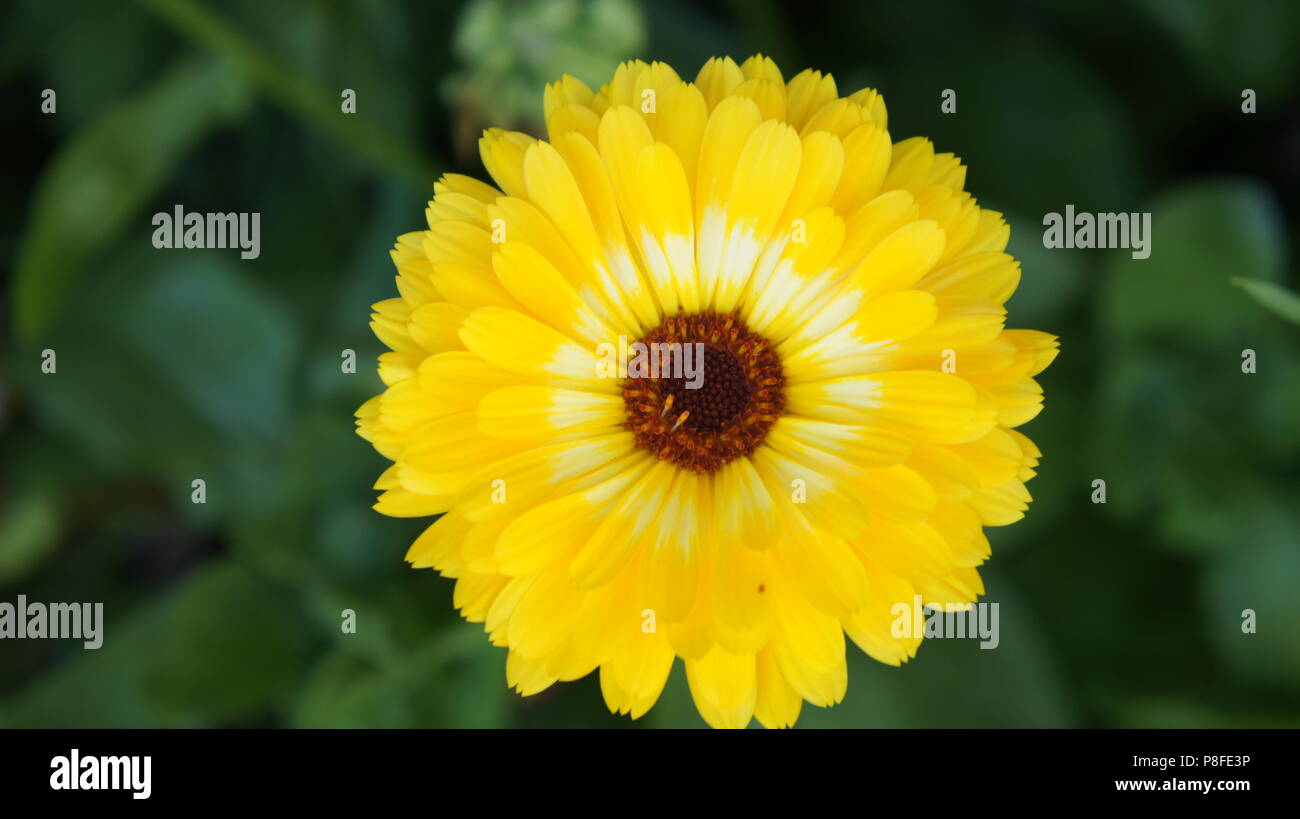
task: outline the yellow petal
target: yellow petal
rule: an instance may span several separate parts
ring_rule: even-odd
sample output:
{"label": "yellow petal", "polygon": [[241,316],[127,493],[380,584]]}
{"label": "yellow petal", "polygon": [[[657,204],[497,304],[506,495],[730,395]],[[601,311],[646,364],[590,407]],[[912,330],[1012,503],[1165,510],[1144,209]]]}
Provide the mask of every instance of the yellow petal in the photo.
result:
{"label": "yellow petal", "polygon": [[549,376],[595,391],[618,392],[617,380],[602,377],[599,360],[594,349],[587,349],[555,329],[535,319],[518,312],[494,307],[482,307],[471,312],[461,326],[460,335],[467,348],[490,363],[506,370],[528,376],[541,377]]}
{"label": "yellow petal", "polygon": [[715,728],[744,728],[749,724],[755,708],[757,693],[755,658],[750,654],[732,654],[720,648],[716,648],[705,657],[697,660],[688,660],[685,664],[688,683],[693,699],[701,715],[709,725]]}
{"label": "yellow petal", "polygon": [[793,727],[798,718],[803,700],[785,678],[771,650],[765,649],[756,655],[756,697],[754,717],[766,728],[772,729]]}

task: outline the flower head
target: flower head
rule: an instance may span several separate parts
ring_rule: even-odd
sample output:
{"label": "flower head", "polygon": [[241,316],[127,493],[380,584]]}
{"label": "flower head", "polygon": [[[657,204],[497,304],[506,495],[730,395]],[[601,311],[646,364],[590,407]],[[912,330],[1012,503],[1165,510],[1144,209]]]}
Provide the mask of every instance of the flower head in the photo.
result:
{"label": "flower head", "polygon": [[375,305],[373,330],[389,348],[378,364],[386,389],[358,410],[359,433],[394,463],[377,481],[379,512],[397,516],[440,516],[412,545],[406,559],[456,579],[455,605],[507,650],[507,682],[525,696],[597,671],[608,708],[637,717],[651,708],[679,656],[700,714],[713,726],[793,725],[804,701],[828,707],[846,694],[845,635],[873,658],[895,666],[915,656],[921,637],[895,629],[898,604],[968,605],[984,592],[977,568],[990,554],[983,528],[1021,519],[1040,452],[1017,428],[1040,412],[1043,392],[1033,379],[1056,355],[1054,336],[1004,328],[1004,303],[1019,283],[1020,265],[1006,253],[1009,226],[963,191],[966,167],[922,138],[891,141],[882,97],[869,88],[842,98],[832,77],[808,70],[786,81],[772,60],[757,55],[741,64],[714,58],[688,83],[665,64],[625,63],[598,93],[569,76],[545,89],[548,139],[489,129],[479,146],[495,186],[454,174],[439,180],[427,211],[428,229],[401,235],[393,252],[400,296]]}

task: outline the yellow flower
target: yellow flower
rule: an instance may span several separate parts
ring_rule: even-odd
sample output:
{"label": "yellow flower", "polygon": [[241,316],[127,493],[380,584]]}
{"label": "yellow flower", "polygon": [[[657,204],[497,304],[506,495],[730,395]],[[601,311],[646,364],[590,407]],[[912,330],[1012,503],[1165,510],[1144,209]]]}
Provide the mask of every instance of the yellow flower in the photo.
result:
{"label": "yellow flower", "polygon": [[[409,549],[407,561],[456,579],[455,605],[508,651],[506,680],[524,696],[597,671],[608,708],[638,718],[655,703],[678,656],[702,718],[715,727],[792,726],[804,701],[829,707],[846,694],[845,635],[880,662],[897,665],[915,656],[921,637],[893,630],[899,603],[970,604],[985,590],[976,569],[990,554],[983,528],[1021,519],[1040,451],[1015,428],[1040,412],[1043,392],[1033,379],[1056,356],[1056,339],[1042,332],[1004,329],[1004,303],[1019,283],[1020,265],[1006,253],[1009,226],[963,191],[966,167],[922,138],[891,142],[881,95],[869,88],[842,98],[832,77],[806,70],[787,82],[770,58],[712,59],[690,84],[663,63],[628,62],[596,93],[568,75],[545,90],[548,139],[489,129],[479,145],[495,187],[457,174],[440,179],[426,213],[429,229],[401,235],[393,251],[400,297],[375,304],[373,330],[391,350],[378,359],[386,390],[357,410],[359,433],[394,463],[377,481],[379,512],[395,516],[439,516]],[[642,346],[658,342],[669,368],[645,373],[635,363]],[[688,384],[686,350],[701,351],[702,380]]]}

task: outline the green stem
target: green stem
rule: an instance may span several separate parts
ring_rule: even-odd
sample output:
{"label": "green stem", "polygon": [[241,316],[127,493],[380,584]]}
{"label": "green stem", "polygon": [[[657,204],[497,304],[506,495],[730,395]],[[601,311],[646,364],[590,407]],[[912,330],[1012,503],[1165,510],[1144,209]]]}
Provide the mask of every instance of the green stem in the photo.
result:
{"label": "green stem", "polygon": [[429,186],[438,174],[436,166],[405,141],[359,117],[342,113],[339,100],[330,97],[298,75],[292,68],[261,48],[204,5],[194,0],[138,0],[187,36],[214,53],[232,58],[268,96],[291,112],[301,117],[337,141],[352,148],[367,161],[384,172],[422,188]]}

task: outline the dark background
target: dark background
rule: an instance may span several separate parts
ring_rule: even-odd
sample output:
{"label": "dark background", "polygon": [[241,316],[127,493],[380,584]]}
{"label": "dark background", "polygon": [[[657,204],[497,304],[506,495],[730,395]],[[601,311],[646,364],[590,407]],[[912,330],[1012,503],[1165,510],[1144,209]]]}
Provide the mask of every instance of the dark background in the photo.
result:
{"label": "dark background", "polygon": [[[1027,520],[992,534],[995,556],[983,574],[1001,613],[1001,647],[981,652],[974,641],[932,641],[902,670],[875,664],[851,646],[849,696],[834,710],[805,707],[800,726],[1300,726],[1300,329],[1282,314],[1300,311],[1282,290],[1234,288],[1231,277],[1273,281],[1292,291],[1300,198],[1300,3],[1215,0],[817,3],[648,1],[447,3],[169,0],[7,3],[0,12],[0,93],[8,147],[1,155],[0,600],[103,601],[107,620],[103,649],[83,652],[75,641],[0,642],[0,726],[627,726],[605,712],[594,676],[523,701],[505,688],[504,653],[453,613],[450,582],[401,561],[422,523],[375,514],[370,486],[386,463],[352,432],[352,410],[379,389],[368,305],[394,294],[388,251],[396,234],[419,228],[435,176],[453,170],[484,178],[473,140],[489,123],[538,132],[542,86],[567,70],[597,87],[628,56],[668,60],[688,79],[710,55],[771,54],[789,78],[806,66],[833,72],[843,94],[870,84],[885,93],[894,139],[923,134],[969,162],[968,189],[1008,217],[1025,274],[1008,323],[1059,334],[1063,353],[1043,377],[1048,408],[1025,429],[1045,453]],[[241,262],[236,251],[153,250],[151,215],[180,203],[189,211],[260,211],[262,256]],[[1121,250],[1044,250],[1041,217],[1072,203],[1079,210],[1153,213],[1153,255],[1140,262]],[[679,667],[643,726],[699,725]],[[340,633],[340,610],[356,610],[358,634]],[[357,91],[357,114],[339,113],[343,88]],[[358,373],[340,373],[341,350],[357,351]],[[189,502],[194,478],[207,481],[207,504]],[[1242,114],[1242,89],[1258,93],[1258,114]],[[1241,633],[1242,609],[1257,612],[1258,634]],[[940,113],[941,92],[957,91],[957,113]],[[42,350],[57,352],[57,374],[40,372]],[[1107,504],[1091,503],[1093,479],[1107,481]],[[40,113],[45,88],[57,92],[57,114]],[[1257,373],[1240,370],[1245,348],[1257,352]]]}

